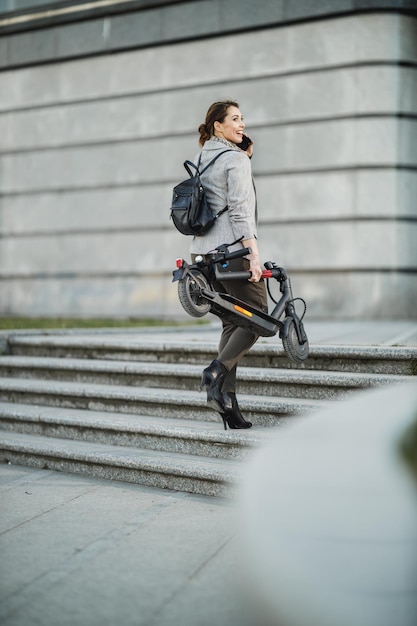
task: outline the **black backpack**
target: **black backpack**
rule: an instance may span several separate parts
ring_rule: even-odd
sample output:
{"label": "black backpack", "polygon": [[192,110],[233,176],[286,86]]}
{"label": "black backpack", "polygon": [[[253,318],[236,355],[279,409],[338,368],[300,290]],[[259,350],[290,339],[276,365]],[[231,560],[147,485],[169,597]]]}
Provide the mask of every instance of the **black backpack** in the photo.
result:
{"label": "black backpack", "polygon": [[[201,158],[201,153],[197,165],[187,160],[184,162],[184,166],[189,174],[190,178],[180,183],[174,187],[171,209],[171,217],[175,226],[182,234],[200,236],[208,232],[212,227],[216,219],[227,210],[227,206],[216,214],[213,213],[208,204],[205,192],[201,182],[200,177],[221,155],[232,150],[224,150],[212,159],[200,173],[199,169]],[[195,169],[194,175],[189,166]]]}

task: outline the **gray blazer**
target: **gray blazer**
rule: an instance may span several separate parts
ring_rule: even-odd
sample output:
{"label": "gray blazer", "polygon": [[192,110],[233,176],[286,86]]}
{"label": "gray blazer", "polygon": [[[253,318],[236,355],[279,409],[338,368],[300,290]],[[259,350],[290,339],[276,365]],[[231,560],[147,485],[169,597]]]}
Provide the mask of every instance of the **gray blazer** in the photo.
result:
{"label": "gray blazer", "polygon": [[[213,227],[206,235],[193,238],[190,248],[190,254],[204,254],[214,249],[220,244],[233,242],[242,237],[244,239],[257,238],[256,198],[251,169],[251,162],[247,155],[236,146],[230,144],[233,149],[218,158],[214,164],[200,177],[206,192],[209,205],[215,214],[227,205],[229,209],[217,219]],[[200,170],[209,163],[212,158],[229,147],[221,142],[210,138],[203,146],[201,159]],[[238,249],[242,244],[237,244],[230,249]]]}

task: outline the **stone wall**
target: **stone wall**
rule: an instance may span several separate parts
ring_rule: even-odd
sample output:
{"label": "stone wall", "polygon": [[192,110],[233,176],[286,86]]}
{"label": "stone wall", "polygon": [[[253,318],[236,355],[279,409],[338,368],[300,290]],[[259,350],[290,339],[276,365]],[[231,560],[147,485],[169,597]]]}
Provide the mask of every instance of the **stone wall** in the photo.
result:
{"label": "stone wall", "polygon": [[[295,293],[307,299],[310,316],[344,318],[415,317],[417,306],[417,18],[407,2],[407,11],[352,11],[352,3],[336,2],[338,10],[311,16],[312,3],[298,2],[300,17],[284,15],[288,3],[213,1],[148,3],[133,1],[135,11],[69,23],[50,16],[22,31],[18,23],[1,21],[4,16],[20,16],[22,12],[0,14],[0,137],[0,314],[162,317],[185,317],[170,279],[176,256],[187,256],[188,240],[177,233],[168,219],[172,185],[187,175],[181,163],[198,152],[196,129],[211,102],[228,96],[239,101],[256,148],[252,166],[256,178],[260,218],[260,243],[263,260],[275,260],[291,272]],[[252,10],[243,18],[238,6]],[[96,28],[98,40],[89,36]]]}

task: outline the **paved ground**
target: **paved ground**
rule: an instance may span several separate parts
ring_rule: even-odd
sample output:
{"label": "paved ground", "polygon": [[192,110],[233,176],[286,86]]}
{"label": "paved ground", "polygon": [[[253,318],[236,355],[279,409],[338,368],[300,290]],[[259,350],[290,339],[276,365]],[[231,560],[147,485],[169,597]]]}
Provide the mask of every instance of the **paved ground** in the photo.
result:
{"label": "paved ground", "polygon": [[[235,502],[158,490],[132,485],[3,464],[0,468],[0,623],[4,626],[150,626],[252,626],[266,623],[253,606],[253,599],[245,587],[242,565],[239,560],[239,521]],[[311,344],[417,345],[417,322],[335,323],[309,323],[307,328]],[[180,331],[184,339],[212,340],[218,337],[218,326],[189,330]],[[153,331],[153,336],[166,335],[163,330]]]}
{"label": "paved ground", "polygon": [[239,568],[234,544],[236,533],[233,505],[230,501],[153,489],[42,470],[6,465],[1,468],[0,573],[1,584],[0,623],[4,626],[137,626],[141,625],[168,626],[191,626],[248,624],[239,597]]}

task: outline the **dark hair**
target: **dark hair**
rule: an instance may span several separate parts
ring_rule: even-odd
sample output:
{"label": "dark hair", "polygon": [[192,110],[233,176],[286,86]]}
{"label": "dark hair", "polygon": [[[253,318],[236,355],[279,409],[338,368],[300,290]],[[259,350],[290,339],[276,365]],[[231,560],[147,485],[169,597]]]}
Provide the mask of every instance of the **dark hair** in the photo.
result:
{"label": "dark hair", "polygon": [[225,101],[219,101],[212,104],[207,111],[205,122],[201,124],[198,129],[200,135],[199,142],[201,146],[214,135],[214,124],[216,121],[223,122],[227,114],[228,108],[232,106],[239,108],[238,102],[227,100]]}

